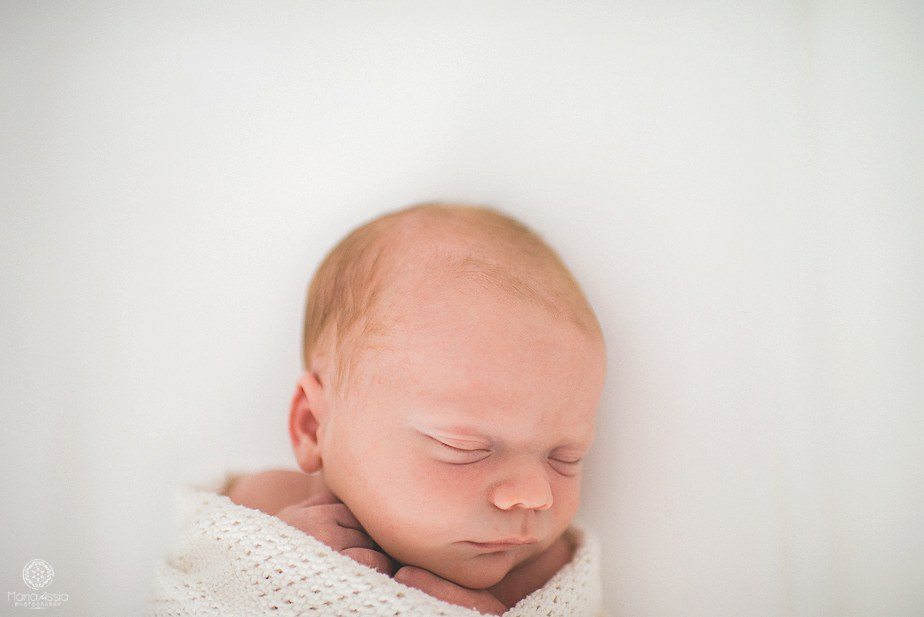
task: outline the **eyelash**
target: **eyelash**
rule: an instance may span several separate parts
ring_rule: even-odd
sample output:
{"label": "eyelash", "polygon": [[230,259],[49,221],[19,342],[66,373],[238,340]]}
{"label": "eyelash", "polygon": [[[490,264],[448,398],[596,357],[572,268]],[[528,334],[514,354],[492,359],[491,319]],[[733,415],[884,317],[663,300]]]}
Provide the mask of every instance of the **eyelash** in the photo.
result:
{"label": "eyelash", "polygon": [[468,453],[483,452],[488,451],[483,449],[476,449],[472,450],[468,449],[458,448],[437,440],[441,445],[451,450],[462,453]]}
{"label": "eyelash", "polygon": [[[477,449],[473,450],[458,448],[437,440],[441,445],[447,448],[456,452],[465,453],[484,452],[488,450],[481,449]],[[583,459],[579,459],[572,461],[567,461],[559,459],[550,459],[557,462],[568,465],[576,465],[580,463]]]}

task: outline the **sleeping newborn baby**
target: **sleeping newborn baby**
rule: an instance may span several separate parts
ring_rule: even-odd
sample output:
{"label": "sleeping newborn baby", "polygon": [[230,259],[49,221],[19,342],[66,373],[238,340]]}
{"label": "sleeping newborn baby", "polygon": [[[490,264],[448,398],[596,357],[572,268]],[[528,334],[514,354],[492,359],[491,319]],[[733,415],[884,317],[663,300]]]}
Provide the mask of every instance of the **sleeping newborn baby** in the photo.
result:
{"label": "sleeping newborn baby", "polygon": [[276,517],[356,561],[443,601],[490,614],[501,614],[544,585],[575,557],[575,536],[568,533],[580,501],[582,463],[594,439],[596,414],[606,374],[606,351],[599,323],[578,285],[554,251],[524,225],[492,208],[429,202],[388,213],[354,230],[327,254],[310,284],[304,325],[303,370],[290,405],[289,432],[299,471],[271,471],[236,478],[223,491],[234,504]]}

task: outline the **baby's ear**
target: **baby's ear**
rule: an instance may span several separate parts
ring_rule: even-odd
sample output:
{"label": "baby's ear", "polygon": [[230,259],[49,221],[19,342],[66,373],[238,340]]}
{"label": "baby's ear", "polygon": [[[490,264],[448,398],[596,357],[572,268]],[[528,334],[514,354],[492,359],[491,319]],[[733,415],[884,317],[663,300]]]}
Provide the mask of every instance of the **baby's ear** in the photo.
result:
{"label": "baby's ear", "polygon": [[307,369],[298,381],[291,403],[289,421],[290,438],[298,465],[305,473],[315,473],[322,468],[320,437],[324,431],[322,425],[326,417],[325,400],[322,385],[317,374]]}

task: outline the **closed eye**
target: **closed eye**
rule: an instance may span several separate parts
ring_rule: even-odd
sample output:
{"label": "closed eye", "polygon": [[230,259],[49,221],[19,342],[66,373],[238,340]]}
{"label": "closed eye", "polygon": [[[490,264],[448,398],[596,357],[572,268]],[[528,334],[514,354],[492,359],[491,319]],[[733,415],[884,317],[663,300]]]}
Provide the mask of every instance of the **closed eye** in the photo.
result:
{"label": "closed eye", "polygon": [[444,460],[443,463],[456,466],[463,465],[470,465],[478,463],[490,457],[490,450],[484,449],[465,449],[452,446],[434,438],[437,443],[441,445],[443,449],[451,452],[448,458],[457,459],[453,461]]}
{"label": "closed eye", "polygon": [[581,470],[581,465],[582,459],[574,459],[568,460],[562,459],[550,458],[551,466],[555,471],[561,475],[568,477],[577,477]]}
{"label": "closed eye", "polygon": [[[438,440],[434,439],[438,443],[446,448],[455,452],[466,453],[489,452],[487,449],[467,449],[455,447]],[[576,465],[582,462],[582,458],[570,460],[558,459],[554,458],[550,460],[569,465]]]}
{"label": "closed eye", "polygon": [[552,459],[558,462],[566,464],[573,465],[579,464],[583,460],[581,459],[572,460]]}
{"label": "closed eye", "polygon": [[468,449],[458,448],[450,445],[438,440],[434,440],[438,443],[447,448],[456,452],[465,453],[489,452],[489,450],[483,449]]}

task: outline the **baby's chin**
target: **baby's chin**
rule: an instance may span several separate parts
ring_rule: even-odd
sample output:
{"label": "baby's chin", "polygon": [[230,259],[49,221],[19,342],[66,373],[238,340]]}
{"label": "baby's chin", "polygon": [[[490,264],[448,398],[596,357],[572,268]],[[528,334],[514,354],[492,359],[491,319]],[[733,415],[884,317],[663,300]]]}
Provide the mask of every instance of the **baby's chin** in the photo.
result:
{"label": "baby's chin", "polygon": [[467,551],[462,555],[453,559],[440,559],[434,563],[420,564],[420,566],[449,581],[471,589],[484,589],[494,586],[503,580],[512,569],[530,557],[533,553],[527,553],[523,548],[510,551],[488,552]]}
{"label": "baby's chin", "polygon": [[495,553],[479,556],[468,562],[460,565],[452,571],[441,576],[459,585],[472,589],[483,589],[491,587],[497,584],[506,577],[515,564],[510,559],[499,554]]}

